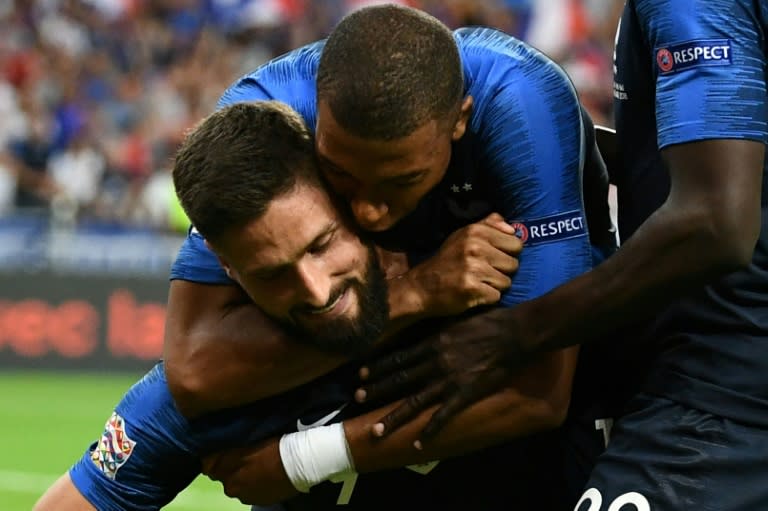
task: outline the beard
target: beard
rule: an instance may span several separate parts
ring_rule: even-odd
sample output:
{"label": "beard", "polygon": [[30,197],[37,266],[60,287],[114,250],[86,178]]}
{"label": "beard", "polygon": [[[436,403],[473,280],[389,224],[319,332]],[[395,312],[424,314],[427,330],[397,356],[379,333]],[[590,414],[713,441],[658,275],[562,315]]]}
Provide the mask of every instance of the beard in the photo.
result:
{"label": "beard", "polygon": [[[328,304],[332,304],[345,292],[356,293],[358,300],[358,312],[356,317],[340,317],[327,320],[311,326],[302,324],[301,320],[280,320],[284,328],[298,340],[323,350],[348,356],[356,356],[364,353],[380,338],[388,321],[389,315],[387,283],[373,246],[368,244],[368,261],[362,281],[355,278],[347,279],[331,293]],[[301,316],[298,314],[293,314],[293,319]]]}

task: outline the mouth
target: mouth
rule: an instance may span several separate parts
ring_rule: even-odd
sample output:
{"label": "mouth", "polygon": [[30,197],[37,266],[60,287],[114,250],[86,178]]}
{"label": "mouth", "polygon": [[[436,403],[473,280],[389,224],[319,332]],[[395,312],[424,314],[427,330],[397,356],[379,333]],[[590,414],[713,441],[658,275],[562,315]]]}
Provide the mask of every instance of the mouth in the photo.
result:
{"label": "mouth", "polygon": [[331,303],[322,308],[308,311],[310,315],[318,315],[325,314],[329,312],[334,309],[346,294],[348,290],[347,290],[338,295],[335,300]]}
{"label": "mouth", "polygon": [[348,286],[344,291],[337,296],[332,302],[321,308],[313,309],[306,311],[308,316],[319,319],[321,315],[325,319],[331,319],[341,316],[346,313],[350,303],[352,294]]}

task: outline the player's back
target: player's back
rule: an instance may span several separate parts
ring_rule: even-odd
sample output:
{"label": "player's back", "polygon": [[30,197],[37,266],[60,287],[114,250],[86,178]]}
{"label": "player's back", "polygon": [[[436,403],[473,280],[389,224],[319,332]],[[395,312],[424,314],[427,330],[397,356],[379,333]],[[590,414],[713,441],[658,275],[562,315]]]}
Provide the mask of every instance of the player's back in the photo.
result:
{"label": "player's back", "polygon": [[[618,180],[620,233],[625,240],[668,198],[670,180],[658,148],[692,141],[721,138],[754,140],[765,143],[768,138],[766,107],[768,6],[767,2],[701,2],[697,5],[677,0],[654,1],[628,1],[621,22],[616,55],[618,72],[614,86],[621,164]],[[768,425],[768,297],[768,161],[763,171],[761,206],[762,227],[750,266],[729,274],[674,303],[641,331],[639,343],[656,347],[656,353],[641,353],[642,357],[661,355],[651,374],[646,376],[645,389],[693,407],[750,424]]]}

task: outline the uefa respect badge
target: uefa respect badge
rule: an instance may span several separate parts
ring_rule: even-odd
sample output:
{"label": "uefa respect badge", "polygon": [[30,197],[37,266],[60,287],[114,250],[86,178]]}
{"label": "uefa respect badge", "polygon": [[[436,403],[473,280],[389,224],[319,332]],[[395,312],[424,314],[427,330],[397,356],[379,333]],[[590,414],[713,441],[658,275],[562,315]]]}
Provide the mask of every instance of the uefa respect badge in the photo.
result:
{"label": "uefa respect badge", "polygon": [[661,74],[670,74],[697,67],[708,66],[717,66],[732,65],[731,41],[727,39],[701,39],[661,46],[655,49],[655,56],[658,69]]}
{"label": "uefa respect badge", "polygon": [[520,239],[525,246],[531,246],[583,236],[587,234],[586,224],[581,210],[566,212],[524,221],[517,220],[509,222],[515,231],[516,236]]}

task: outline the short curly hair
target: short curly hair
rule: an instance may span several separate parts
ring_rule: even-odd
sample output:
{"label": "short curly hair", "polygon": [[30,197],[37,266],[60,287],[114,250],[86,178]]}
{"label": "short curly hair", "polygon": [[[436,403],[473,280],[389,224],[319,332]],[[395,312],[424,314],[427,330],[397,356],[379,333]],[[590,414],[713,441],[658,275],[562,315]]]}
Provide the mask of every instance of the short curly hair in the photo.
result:
{"label": "short curly hair", "polygon": [[317,80],[317,98],[328,105],[337,123],[352,134],[368,139],[391,140],[408,135],[431,120],[442,120],[454,112],[458,113],[463,95],[463,71],[458,47],[451,31],[437,19],[419,10],[396,5],[377,5],[355,11],[340,21],[326,41],[319,64]]}

